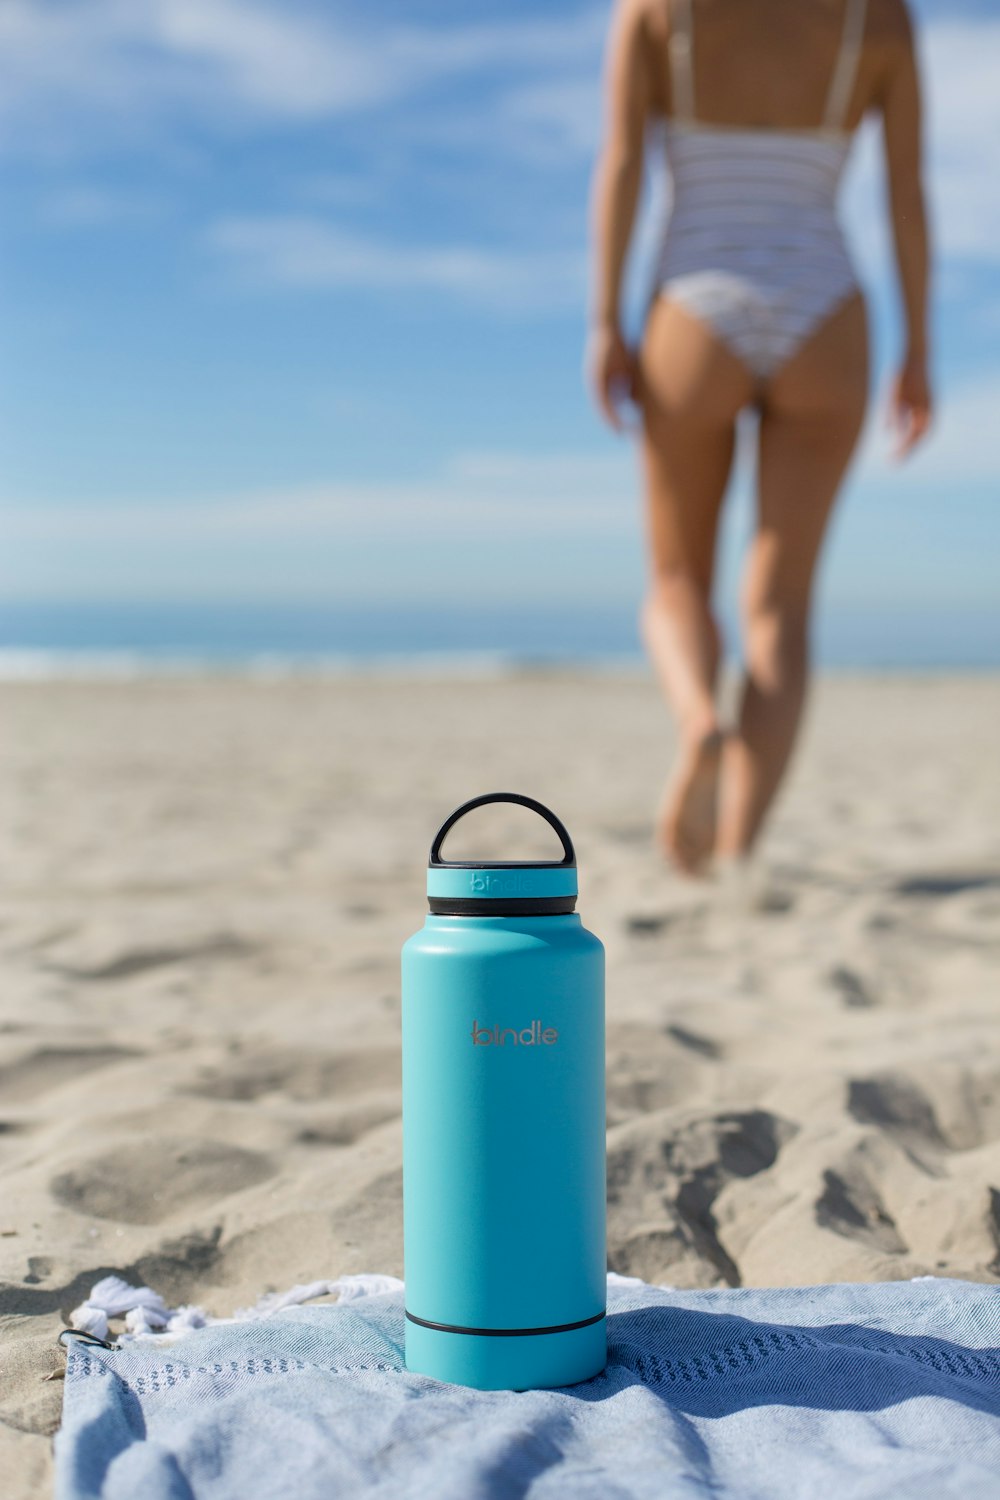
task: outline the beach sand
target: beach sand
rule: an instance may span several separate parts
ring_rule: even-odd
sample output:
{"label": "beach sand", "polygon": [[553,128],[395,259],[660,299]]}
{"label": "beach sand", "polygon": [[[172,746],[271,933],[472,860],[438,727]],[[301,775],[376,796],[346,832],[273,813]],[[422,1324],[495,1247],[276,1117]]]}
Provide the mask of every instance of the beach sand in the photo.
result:
{"label": "beach sand", "polygon": [[424,918],[424,862],[433,828],[456,803],[483,790],[520,789],[551,803],[574,833],[581,870],[581,916],[606,943],[608,962],[609,1260],[615,1270],[678,1286],[789,1284],[938,1275],[994,1279],[1000,1264],[1000,1072],[995,1019],[1000,981],[1000,786],[996,757],[1000,686],[996,678],[844,678],[819,683],[795,769],[774,821],[755,894],[679,881],[653,852],[650,821],[671,752],[668,716],[647,677],[537,672],[477,681],[375,678],[28,683],[0,687],[3,990],[0,1000],[0,1259],[2,1328],[0,1462],[8,1498],[46,1493],[61,1394],[57,1329],[98,1278],[111,1271],[223,1314],[268,1290],[363,1269],[402,1273],[399,1090],[399,947]]}

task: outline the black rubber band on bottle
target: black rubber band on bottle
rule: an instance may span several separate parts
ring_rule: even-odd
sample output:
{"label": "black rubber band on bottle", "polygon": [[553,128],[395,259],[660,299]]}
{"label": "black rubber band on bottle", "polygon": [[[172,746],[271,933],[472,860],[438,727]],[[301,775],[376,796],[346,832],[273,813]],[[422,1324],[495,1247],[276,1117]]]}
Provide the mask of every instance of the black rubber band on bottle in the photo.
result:
{"label": "black rubber band on bottle", "polygon": [[552,897],[516,898],[492,898],[428,897],[429,912],[434,915],[449,916],[546,916],[575,913],[577,895]]}
{"label": "black rubber band on bottle", "polygon": [[606,1317],[605,1311],[579,1321],[563,1324],[538,1327],[512,1328],[494,1328],[453,1325],[431,1321],[418,1317],[407,1310],[405,1314],[406,1319],[422,1327],[435,1331],[478,1336],[503,1337],[517,1337],[540,1336],[570,1332],[596,1324]]}

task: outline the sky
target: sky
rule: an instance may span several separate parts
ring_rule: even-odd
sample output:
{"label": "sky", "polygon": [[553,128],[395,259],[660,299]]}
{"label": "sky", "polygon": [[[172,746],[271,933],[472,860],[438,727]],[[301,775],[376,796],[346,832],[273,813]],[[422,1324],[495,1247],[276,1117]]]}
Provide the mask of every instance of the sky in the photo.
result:
{"label": "sky", "polygon": [[[600,427],[582,382],[588,275],[588,186],[600,125],[599,75],[609,7],[566,0],[483,0],[474,7],[429,0],[5,0],[0,9],[0,349],[0,597],[15,602],[451,603],[517,607],[535,601],[633,609],[643,578],[640,491],[633,447]],[[985,633],[1000,647],[1000,89],[1000,15],[988,0],[923,0],[916,6],[929,99],[928,183],[938,257],[933,338],[940,413],[933,441],[903,470],[889,462],[881,399],[900,339],[874,127],[858,140],[845,193],[845,219],[873,309],[878,397],[828,552],[823,607],[844,622]],[[725,528],[720,589],[730,596],[750,513],[745,464]],[[656,158],[631,276],[631,307],[641,303],[661,205]]]}

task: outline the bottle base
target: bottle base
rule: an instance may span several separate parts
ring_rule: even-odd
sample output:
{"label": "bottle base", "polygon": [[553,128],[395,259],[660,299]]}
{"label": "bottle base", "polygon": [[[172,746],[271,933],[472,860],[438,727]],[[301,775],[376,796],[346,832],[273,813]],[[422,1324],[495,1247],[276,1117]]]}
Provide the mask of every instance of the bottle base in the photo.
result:
{"label": "bottle base", "polygon": [[405,1333],[405,1362],[408,1370],[441,1381],[482,1390],[520,1390],[565,1386],[585,1381],[602,1372],[606,1364],[606,1318],[565,1332],[510,1336],[453,1332],[425,1326],[407,1319]]}

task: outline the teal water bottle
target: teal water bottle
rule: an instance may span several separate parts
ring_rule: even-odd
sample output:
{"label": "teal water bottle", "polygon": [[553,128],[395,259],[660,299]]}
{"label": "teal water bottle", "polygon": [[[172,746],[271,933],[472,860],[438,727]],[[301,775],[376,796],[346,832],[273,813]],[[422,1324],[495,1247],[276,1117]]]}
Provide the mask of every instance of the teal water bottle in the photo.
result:
{"label": "teal water bottle", "polygon": [[[606,1362],[604,949],[576,915],[577,875],[574,847],[563,824],[546,806],[516,793],[494,793],[474,798],[451,813],[432,841],[427,880],[430,913],[422,929],[405,943],[402,956],[404,1231],[407,1367],[414,1372],[479,1389],[521,1389],[569,1385],[599,1374]],[[520,804],[543,817],[559,835],[564,857],[558,862],[448,861],[440,854],[445,837],[461,817],[476,808],[496,802]]]}

